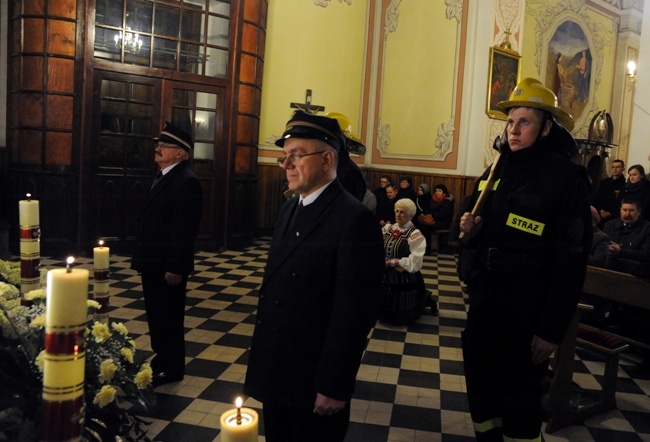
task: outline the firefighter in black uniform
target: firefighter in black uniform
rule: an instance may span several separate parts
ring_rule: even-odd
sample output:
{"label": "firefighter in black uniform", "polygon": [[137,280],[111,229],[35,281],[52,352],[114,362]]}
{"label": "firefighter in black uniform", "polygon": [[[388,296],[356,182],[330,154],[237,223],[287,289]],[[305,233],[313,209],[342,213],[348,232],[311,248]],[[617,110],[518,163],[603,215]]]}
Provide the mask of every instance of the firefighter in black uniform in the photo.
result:
{"label": "firefighter in black uniform", "polygon": [[466,328],[462,335],[465,371],[469,405],[478,441],[514,440],[541,441],[541,389],[549,358],[560,342],[575,311],[585,276],[587,258],[591,242],[591,224],[587,175],[583,167],[571,162],[570,157],[577,151],[575,142],[569,132],[574,126],[572,117],[558,107],[556,95],[536,79],[526,78],[519,83],[507,101],[497,104],[508,117],[504,138],[494,146],[500,150],[499,158],[483,174],[471,198],[477,200],[494,166],[494,182],[487,194],[481,214],[465,212],[460,219],[460,229],[464,236],[462,257],[465,262],[459,264],[459,270],[469,289],[470,303]]}

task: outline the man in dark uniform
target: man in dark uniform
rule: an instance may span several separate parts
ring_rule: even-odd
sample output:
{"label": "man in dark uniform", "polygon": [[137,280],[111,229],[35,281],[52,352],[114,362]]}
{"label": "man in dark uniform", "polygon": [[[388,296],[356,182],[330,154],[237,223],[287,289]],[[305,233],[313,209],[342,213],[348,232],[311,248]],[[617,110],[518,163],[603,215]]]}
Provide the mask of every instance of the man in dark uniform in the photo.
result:
{"label": "man in dark uniform", "polygon": [[244,392],[263,403],[265,437],[268,442],[343,441],[349,424],[350,402],[367,335],[378,317],[378,297],[384,265],[384,253],[381,233],[372,213],[343,188],[337,178],[337,159],[346,142],[337,120],[297,111],[287,124],[284,134],[276,143],[285,153],[278,161],[285,170],[290,189],[300,196],[286,202],[276,223],[263,281],[260,290],[256,324],[252,339]]}
{"label": "man in dark uniform", "polygon": [[576,308],[586,272],[586,263],[591,243],[591,222],[586,171],[568,159],[577,150],[569,131],[574,126],[570,115],[558,107],[555,95],[537,80],[528,77],[519,83],[508,100],[497,105],[508,115],[506,131],[507,141],[500,145],[500,159],[484,173],[474,191],[472,199],[476,201],[493,167],[495,180],[487,197],[482,213],[477,216],[465,211],[460,220],[460,229],[465,235],[463,247],[473,250],[474,267],[466,280],[472,296],[466,327],[462,337],[468,399],[477,440],[541,440],[541,382],[547,370],[548,359],[561,341]]}
{"label": "man in dark uniform", "polygon": [[612,173],[611,177],[605,178],[600,182],[594,198],[594,205],[597,209],[601,219],[599,225],[602,228],[607,221],[614,219],[618,216],[619,206],[619,195],[625,187],[626,179],[624,174],[625,166],[623,160],[617,159],[612,162],[611,169]]}
{"label": "man in dark uniform", "polygon": [[152,349],[156,354],[151,362],[154,386],[182,380],[184,376],[185,362],[184,319],[187,278],[194,269],[194,246],[202,211],[202,189],[199,180],[187,163],[193,143],[190,135],[170,123],[166,123],[159,137],[155,138],[155,160],[160,168],[158,175],[148,193],[138,219],[135,248],[131,267],[141,275]]}

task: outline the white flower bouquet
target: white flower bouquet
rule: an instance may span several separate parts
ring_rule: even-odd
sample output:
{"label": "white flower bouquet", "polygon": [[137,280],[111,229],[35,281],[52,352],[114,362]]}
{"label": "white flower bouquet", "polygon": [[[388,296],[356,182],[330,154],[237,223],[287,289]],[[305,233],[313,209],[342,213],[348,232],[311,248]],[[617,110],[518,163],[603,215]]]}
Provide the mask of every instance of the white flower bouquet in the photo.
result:
{"label": "white flower bouquet", "polygon": [[[119,321],[108,324],[92,321],[92,312],[100,307],[99,302],[88,300],[90,322],[86,332],[86,352],[84,393],[85,409],[82,438],[87,441],[149,441],[146,435],[146,427],[150,424],[138,416],[152,409],[155,404],[155,395],[151,384],[152,372],[150,365],[137,363],[135,359],[135,342],[129,337],[127,328]],[[0,440],[33,441],[38,440],[42,389],[42,360],[44,347],[46,299],[45,290],[39,289],[27,293],[22,301],[16,282],[16,268],[20,264],[0,261],[0,390],[8,393],[0,395]]]}

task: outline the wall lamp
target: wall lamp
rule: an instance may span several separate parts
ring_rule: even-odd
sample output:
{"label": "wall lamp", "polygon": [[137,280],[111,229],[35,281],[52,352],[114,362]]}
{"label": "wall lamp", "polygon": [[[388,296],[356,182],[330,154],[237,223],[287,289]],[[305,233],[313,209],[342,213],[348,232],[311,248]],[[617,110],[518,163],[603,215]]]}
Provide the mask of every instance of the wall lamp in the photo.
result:
{"label": "wall lamp", "polygon": [[635,62],[633,61],[629,61],[627,65],[627,70],[628,70],[627,74],[630,79],[631,83],[635,83],[637,78],[637,67]]}

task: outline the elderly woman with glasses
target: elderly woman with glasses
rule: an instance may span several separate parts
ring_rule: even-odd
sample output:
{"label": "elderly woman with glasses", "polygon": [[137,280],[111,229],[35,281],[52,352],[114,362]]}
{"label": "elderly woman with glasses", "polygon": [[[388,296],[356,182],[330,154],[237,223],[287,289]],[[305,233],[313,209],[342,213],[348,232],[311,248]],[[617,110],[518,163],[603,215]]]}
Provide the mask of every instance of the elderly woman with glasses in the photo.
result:
{"label": "elderly woman with glasses", "polygon": [[408,198],[401,198],[395,204],[395,223],[385,225],[382,230],[384,236],[385,262],[385,270],[383,284],[382,305],[380,313],[380,321],[396,325],[403,325],[411,323],[420,317],[425,307],[430,305],[433,314],[437,310],[435,301],[431,300],[420,271],[423,263],[423,259],[426,249],[426,242],[424,237],[411,221],[416,212],[415,202]]}

